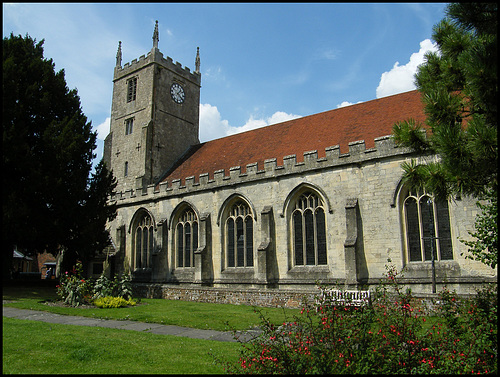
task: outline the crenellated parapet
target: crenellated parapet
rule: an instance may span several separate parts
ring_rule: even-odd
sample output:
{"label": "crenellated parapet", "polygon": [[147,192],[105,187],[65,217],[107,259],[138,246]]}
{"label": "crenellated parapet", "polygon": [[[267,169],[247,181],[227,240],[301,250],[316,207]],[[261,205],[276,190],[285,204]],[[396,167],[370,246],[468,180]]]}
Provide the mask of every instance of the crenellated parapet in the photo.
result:
{"label": "crenellated parapet", "polygon": [[175,62],[168,56],[165,58],[158,48],[153,47],[146,55],[143,55],[138,58],[126,63],[122,66],[117,64],[115,68],[113,82],[125,76],[132,74],[137,71],[142,69],[147,66],[154,63],[158,64],[165,68],[170,70],[198,84],[198,86],[201,82],[201,74],[198,72],[193,72],[187,67],[183,67],[180,62]]}
{"label": "crenellated parapet", "polygon": [[227,171],[223,169],[211,172],[205,172],[197,177],[193,176],[162,182],[158,184],[113,194],[110,199],[119,203],[126,202],[129,198],[137,202],[138,197],[142,197],[146,200],[167,197],[206,190],[210,190],[266,179],[272,179],[288,175],[299,174],[327,168],[332,168],[350,165],[358,165],[385,158],[404,155],[412,152],[407,148],[397,147],[394,142],[393,137],[389,135],[374,139],[374,147],[366,149],[364,140],[356,141],[349,143],[349,152],[340,154],[340,145],[325,148],[325,157],[318,158],[317,150],[304,152],[302,161],[297,161],[297,155],[283,156],[283,165],[277,165],[277,158],[268,159],[264,160],[262,169],[258,169],[258,162],[247,164],[243,172],[241,166],[233,166]]}

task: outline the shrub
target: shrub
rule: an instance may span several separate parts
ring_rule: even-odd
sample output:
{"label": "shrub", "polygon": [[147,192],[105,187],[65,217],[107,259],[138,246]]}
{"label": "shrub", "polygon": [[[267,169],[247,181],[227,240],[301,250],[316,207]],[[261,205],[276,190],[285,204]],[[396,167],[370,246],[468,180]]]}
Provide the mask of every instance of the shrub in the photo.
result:
{"label": "shrub", "polygon": [[112,296],[118,297],[122,297],[128,299],[132,298],[131,278],[127,275],[123,275],[119,278],[115,276],[114,280],[110,280],[103,273],[97,280],[94,286],[93,291],[93,299],[97,299],[101,297]]}
{"label": "shrub", "polygon": [[73,306],[79,306],[79,305],[91,303],[92,284],[92,280],[87,280],[82,277],[82,273],[83,269],[80,261],[78,261],[71,272],[66,272],[60,279],[59,285],[56,285],[57,293],[66,304]]}
{"label": "shrub", "polygon": [[111,280],[103,274],[94,282],[90,279],[83,279],[82,274],[83,269],[81,262],[78,261],[71,272],[66,272],[60,279],[60,284],[56,286],[57,293],[64,303],[73,306],[78,306],[84,304],[90,304],[95,303],[95,300],[106,297],[118,297],[131,301],[132,295],[131,279],[129,275],[124,275]]}
{"label": "shrub", "polygon": [[135,301],[131,299],[125,299],[122,297],[116,297],[109,296],[105,297],[101,297],[95,300],[94,301],[94,305],[101,308],[114,308],[125,307],[130,305],[132,306],[137,305]]}
{"label": "shrub", "polygon": [[94,287],[93,288],[93,296],[92,296],[94,300],[98,299],[102,297],[111,296],[113,295],[113,282],[109,279],[103,274],[96,280]]}
{"label": "shrub", "polygon": [[122,297],[126,299],[131,299],[132,297],[132,292],[131,279],[130,275],[126,274],[124,274],[119,278],[115,277],[114,286],[115,284],[115,294],[120,297]]}
{"label": "shrub", "polygon": [[238,361],[217,361],[224,364],[227,373],[332,374],[365,374],[370,373],[387,374],[442,373],[497,373],[497,318],[496,291],[491,289],[481,290],[473,299],[459,299],[456,294],[445,289],[440,293],[437,307],[438,321],[432,325],[421,303],[413,297],[410,289],[403,289],[398,282],[399,276],[394,266],[388,266],[386,277],[373,293],[371,304],[364,306],[337,306],[330,302],[314,305],[304,303],[301,315],[286,321],[280,326],[274,325],[257,310],[261,318],[263,333],[248,343],[242,343],[243,347]]}

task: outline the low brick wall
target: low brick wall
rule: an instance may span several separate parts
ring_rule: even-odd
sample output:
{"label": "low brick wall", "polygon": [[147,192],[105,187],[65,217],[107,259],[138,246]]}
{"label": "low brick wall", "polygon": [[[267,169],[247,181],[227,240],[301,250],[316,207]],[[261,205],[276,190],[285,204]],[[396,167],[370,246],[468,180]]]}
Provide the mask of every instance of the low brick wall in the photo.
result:
{"label": "low brick wall", "polygon": [[303,301],[314,302],[314,295],[318,293],[317,290],[313,291],[297,291],[273,289],[236,289],[224,288],[202,287],[182,287],[160,284],[151,284],[135,283],[133,286],[133,292],[136,297],[147,298],[160,298],[176,300],[192,301],[212,303],[219,303],[241,305],[247,305],[263,307],[272,307],[301,308]]}

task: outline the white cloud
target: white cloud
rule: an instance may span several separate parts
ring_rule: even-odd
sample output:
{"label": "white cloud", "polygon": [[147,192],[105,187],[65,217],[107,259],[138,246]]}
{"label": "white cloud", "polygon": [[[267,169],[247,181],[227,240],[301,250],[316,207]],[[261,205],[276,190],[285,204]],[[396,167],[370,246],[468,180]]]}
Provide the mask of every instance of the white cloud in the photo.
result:
{"label": "white cloud", "polygon": [[417,67],[423,63],[424,63],[424,56],[428,51],[437,52],[438,50],[437,45],[432,43],[428,38],[420,43],[420,50],[416,53],[411,54],[409,62],[405,65],[399,65],[399,62],[396,62],[391,70],[382,74],[379,85],[376,90],[376,97],[379,98],[404,92],[416,89],[414,82],[415,78],[414,76],[417,71]]}
{"label": "white cloud", "polygon": [[216,139],[222,137],[226,136],[227,132],[230,127],[228,121],[221,119],[221,116],[216,106],[213,106],[209,104],[200,104],[200,141],[203,142]]}
{"label": "white cloud", "polygon": [[110,117],[107,117],[104,122],[103,122],[96,127],[97,134],[97,138],[100,140],[104,140],[109,133],[110,129]]}
{"label": "white cloud", "polygon": [[[337,108],[339,108],[353,105],[354,103],[346,101],[341,102],[343,103],[337,105]],[[358,101],[356,104],[362,103],[364,101]]]}
{"label": "white cloud", "polygon": [[251,115],[249,119],[243,126],[239,127],[230,127],[226,135],[230,135],[240,133],[274,124],[283,122],[301,117],[300,115],[290,114],[284,113],[286,112],[277,111],[270,117],[263,119],[256,119]]}
{"label": "white cloud", "polygon": [[281,111],[276,111],[270,118],[266,118],[269,125],[283,122],[301,117],[300,115],[290,114]]}
{"label": "white cloud", "polygon": [[230,126],[228,121],[222,118],[216,106],[213,106],[209,104],[200,104],[200,142],[203,142],[227,136],[244,132],[274,124],[283,122],[301,117],[300,115],[290,114],[280,111],[275,112],[272,116],[264,119],[257,119],[252,116],[249,119],[242,127],[234,127]]}

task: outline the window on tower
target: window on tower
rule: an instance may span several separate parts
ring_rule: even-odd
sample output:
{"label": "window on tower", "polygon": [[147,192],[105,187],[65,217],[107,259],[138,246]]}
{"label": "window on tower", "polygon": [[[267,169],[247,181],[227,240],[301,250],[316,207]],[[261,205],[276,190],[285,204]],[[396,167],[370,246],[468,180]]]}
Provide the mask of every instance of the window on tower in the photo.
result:
{"label": "window on tower", "polygon": [[125,121],[125,134],[128,135],[132,133],[133,128],[133,124],[134,118],[130,118]]}
{"label": "window on tower", "polygon": [[131,102],[136,100],[137,80],[137,78],[135,77],[129,80],[128,81],[127,100],[127,102]]}
{"label": "window on tower", "polygon": [[125,177],[128,176],[128,162],[129,161],[125,162],[124,169],[124,175]]}

